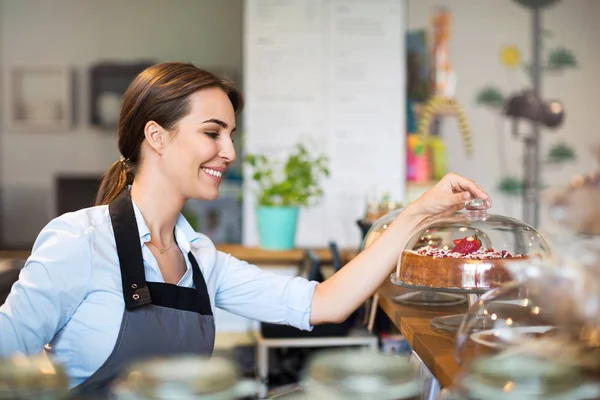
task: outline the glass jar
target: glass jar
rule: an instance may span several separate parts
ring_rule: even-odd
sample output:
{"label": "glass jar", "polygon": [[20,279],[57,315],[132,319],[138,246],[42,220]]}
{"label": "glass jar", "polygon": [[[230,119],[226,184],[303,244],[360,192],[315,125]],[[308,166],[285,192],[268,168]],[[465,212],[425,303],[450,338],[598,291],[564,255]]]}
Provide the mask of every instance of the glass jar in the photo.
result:
{"label": "glass jar", "polygon": [[51,361],[44,353],[31,357],[20,355],[15,355],[12,357],[0,360],[0,400],[31,400],[35,399],[46,400],[54,400],[63,399],[66,395],[68,388],[68,380],[64,369],[59,365]]}
{"label": "glass jar", "polygon": [[309,361],[306,374],[303,380],[303,392],[276,397],[287,400],[369,400],[373,399],[384,400],[419,400],[423,391],[423,384],[408,357],[399,357],[366,350],[328,350],[319,353]]}
{"label": "glass jar", "polygon": [[226,400],[232,400],[256,394],[256,384],[252,381],[242,381],[238,379],[238,372],[235,364],[226,359],[218,357],[182,356],[172,356],[138,362],[129,367],[115,383],[112,392],[117,400],[168,399]]}
{"label": "glass jar", "polygon": [[457,385],[439,396],[440,400],[458,399],[463,400],[527,400],[531,399],[558,400],[591,400],[600,397],[600,386],[592,381],[586,379],[579,369],[572,366],[526,356],[492,356],[477,359],[468,371],[459,381]]}
{"label": "glass jar", "polygon": [[519,271],[513,283],[497,288],[486,293],[469,309],[457,333],[455,345],[455,356],[458,363],[467,364],[480,355],[494,353],[527,355],[574,366],[593,373],[600,374],[600,282],[577,265],[560,262],[559,264],[547,263],[531,264]]}

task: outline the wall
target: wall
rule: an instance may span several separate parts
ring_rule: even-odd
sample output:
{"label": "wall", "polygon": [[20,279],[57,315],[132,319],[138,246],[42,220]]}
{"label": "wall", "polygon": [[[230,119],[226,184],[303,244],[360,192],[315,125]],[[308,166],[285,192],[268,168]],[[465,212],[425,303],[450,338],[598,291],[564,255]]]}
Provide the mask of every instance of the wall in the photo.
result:
{"label": "wall", "polygon": [[[269,159],[284,161],[296,143],[303,143],[309,150],[326,156],[331,174],[323,181],[324,197],[315,205],[301,208],[295,244],[299,247],[321,247],[333,239],[342,247],[358,247],[362,238],[356,222],[365,212],[367,198],[375,188],[377,197],[388,191],[390,198],[401,200],[404,195],[405,169],[404,149],[405,137],[405,66],[404,37],[406,13],[405,0],[297,0],[290,2],[274,2],[270,0],[246,1],[244,41],[247,107],[244,113],[247,151],[266,155]],[[257,245],[256,194],[249,170],[244,200],[244,244]]]}
{"label": "wall", "polygon": [[[501,46],[508,44],[518,45],[525,60],[531,60],[531,17],[527,10],[510,0],[409,0],[408,17],[409,29],[428,27],[432,10],[437,6],[446,6],[451,12],[451,61],[458,78],[457,95],[470,121],[474,145],[474,158],[466,161],[455,119],[443,123],[443,135],[448,145],[450,169],[473,178],[489,189],[493,189],[498,182],[502,173],[499,155],[498,126],[506,143],[507,159],[505,166],[512,174],[520,174],[522,170],[522,144],[512,138],[509,124],[494,116],[490,111],[475,104],[476,93],[485,85],[494,84],[507,93],[524,87],[529,83],[522,69],[510,71],[501,65],[499,58]],[[600,66],[600,47],[597,42],[600,32],[600,2],[596,0],[563,1],[543,13],[543,25],[553,33],[547,44],[554,46],[564,46],[572,50],[578,58],[580,67],[560,75],[545,74],[542,93],[546,99],[559,98],[566,107],[566,122],[558,131],[543,131],[542,154],[546,154],[550,144],[559,140],[564,140],[575,146],[579,157],[576,163],[570,166],[546,168],[543,174],[544,181],[549,184],[562,183],[578,172],[586,172],[597,166],[589,150],[589,143],[600,142],[600,129],[598,129],[597,98],[600,88],[598,73]],[[521,219],[520,200],[508,201],[495,192],[494,213],[513,215]]]}
{"label": "wall", "polygon": [[[77,124],[71,133],[21,133],[0,131],[0,175],[4,193],[2,208],[2,235],[10,246],[26,247],[53,214],[53,178],[58,172],[100,173],[119,156],[112,133],[95,131],[87,125],[87,84],[85,68],[94,62],[106,59],[133,59],[153,57],[159,60],[183,59],[211,68],[229,68],[242,72],[242,0],[178,0],[176,8],[171,2],[156,0],[103,1],[85,0],[0,0],[0,67],[5,78],[8,67],[20,65],[71,65],[77,69]],[[465,160],[455,120],[444,122],[444,135],[448,144],[450,169],[474,178],[488,188],[493,188],[500,176],[496,129],[497,121],[489,111],[474,104],[475,93],[485,84],[495,83],[507,90],[516,90],[527,82],[522,71],[507,71],[498,61],[499,47],[512,42],[520,46],[524,56],[528,58],[530,42],[530,20],[528,12],[509,0],[408,0],[409,28],[428,27],[431,9],[439,4],[449,7],[452,13],[451,61],[459,79],[457,96],[470,119],[475,149],[474,159]],[[596,0],[564,1],[543,14],[544,25],[554,32],[553,43],[567,45],[577,54],[581,67],[562,76],[547,76],[544,80],[544,96],[561,98],[567,108],[567,121],[559,132],[544,132],[544,148],[560,137],[576,145],[580,157],[576,165],[546,171],[544,176],[547,183],[563,181],[576,171],[585,171],[594,167],[594,161],[587,151],[588,142],[599,139],[600,131],[596,127],[596,98],[600,84],[596,76],[600,62],[600,49],[595,40],[600,34],[597,18],[600,13],[600,3]],[[508,167],[514,173],[520,172],[522,146],[511,138],[506,124],[502,124],[509,154]],[[506,202],[496,195],[494,212],[520,216],[519,201]],[[6,106],[4,93],[0,98],[0,106]],[[6,87],[4,78],[0,83],[0,90]]]}
{"label": "wall", "polygon": [[0,0],[0,67],[6,79],[8,69],[14,66],[72,66],[76,71],[76,124],[72,132],[58,133],[38,132],[24,133],[7,131],[4,123],[0,136],[1,181],[4,193],[2,208],[2,229],[6,246],[27,248],[45,223],[54,216],[53,179],[58,172],[101,174],[118,156],[114,133],[94,130],[87,122],[88,109],[86,68],[97,61],[152,59],[159,61],[182,60],[192,62],[207,69],[224,70],[242,74],[242,0],[179,0],[175,2],[160,0],[105,0],[101,1],[89,0]]}

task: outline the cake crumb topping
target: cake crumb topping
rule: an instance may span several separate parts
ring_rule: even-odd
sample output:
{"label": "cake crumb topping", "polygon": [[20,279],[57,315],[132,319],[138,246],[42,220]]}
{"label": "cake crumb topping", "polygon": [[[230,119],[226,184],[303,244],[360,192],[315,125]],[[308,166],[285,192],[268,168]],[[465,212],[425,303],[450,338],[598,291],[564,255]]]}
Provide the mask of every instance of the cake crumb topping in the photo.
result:
{"label": "cake crumb topping", "polygon": [[428,245],[412,251],[414,253],[422,256],[426,256],[438,258],[452,258],[475,259],[480,260],[497,259],[520,258],[524,256],[520,254],[514,255],[506,250],[498,251],[492,248],[483,248],[483,247],[472,253],[464,254],[447,249],[438,248]]}

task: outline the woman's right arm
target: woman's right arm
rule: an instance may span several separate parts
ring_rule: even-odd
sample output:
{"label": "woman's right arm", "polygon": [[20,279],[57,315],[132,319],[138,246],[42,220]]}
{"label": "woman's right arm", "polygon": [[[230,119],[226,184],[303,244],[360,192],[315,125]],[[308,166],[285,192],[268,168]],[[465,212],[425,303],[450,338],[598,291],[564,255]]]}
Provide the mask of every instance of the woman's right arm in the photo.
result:
{"label": "woman's right arm", "polygon": [[35,242],[31,255],[20,273],[18,281],[14,284],[6,301],[0,308],[0,357],[10,356],[15,353],[32,354],[39,353],[43,348],[68,321],[87,294],[91,271],[91,260],[90,243],[83,228],[76,227],[68,214],[50,222],[41,232]]}

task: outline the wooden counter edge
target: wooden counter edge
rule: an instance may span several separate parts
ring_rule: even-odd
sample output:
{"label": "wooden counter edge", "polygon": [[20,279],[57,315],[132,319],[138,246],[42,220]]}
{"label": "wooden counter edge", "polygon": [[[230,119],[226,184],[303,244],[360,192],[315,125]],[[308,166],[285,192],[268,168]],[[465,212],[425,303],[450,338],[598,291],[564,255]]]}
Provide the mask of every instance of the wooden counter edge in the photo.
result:
{"label": "wooden counter edge", "polygon": [[439,382],[442,387],[448,387],[453,385],[462,372],[461,366],[456,363],[454,357],[454,340],[452,336],[436,332],[430,327],[431,319],[438,316],[450,315],[465,312],[466,306],[445,307],[436,309],[425,307],[414,307],[404,306],[393,301],[394,297],[408,291],[387,281],[378,289],[379,306],[398,329],[426,366]]}

